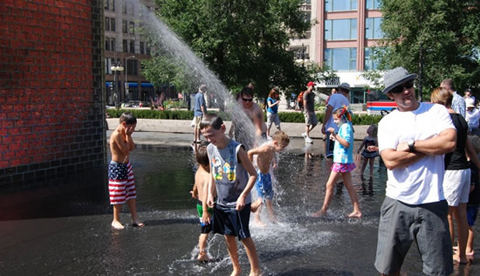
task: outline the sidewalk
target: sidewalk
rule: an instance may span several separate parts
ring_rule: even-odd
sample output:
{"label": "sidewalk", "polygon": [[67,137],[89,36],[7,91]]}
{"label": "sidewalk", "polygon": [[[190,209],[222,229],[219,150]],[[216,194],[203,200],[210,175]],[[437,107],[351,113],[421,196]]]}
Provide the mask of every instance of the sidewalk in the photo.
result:
{"label": "sidewalk", "polygon": [[[175,134],[193,134],[193,128],[190,126],[191,120],[173,120],[151,119],[137,119],[137,123],[136,132],[155,132]],[[300,138],[302,133],[305,132],[305,124],[299,123],[281,123],[281,129],[291,137]],[[361,125],[359,126],[354,126],[355,136],[355,140],[362,140],[366,133],[368,125]],[[321,132],[321,124],[316,126],[309,135],[314,139],[324,139],[324,136]],[[108,130],[114,130],[118,125],[118,118],[107,118]],[[230,128],[231,122],[226,120],[227,131]],[[271,133],[276,132],[276,127],[272,125]]]}

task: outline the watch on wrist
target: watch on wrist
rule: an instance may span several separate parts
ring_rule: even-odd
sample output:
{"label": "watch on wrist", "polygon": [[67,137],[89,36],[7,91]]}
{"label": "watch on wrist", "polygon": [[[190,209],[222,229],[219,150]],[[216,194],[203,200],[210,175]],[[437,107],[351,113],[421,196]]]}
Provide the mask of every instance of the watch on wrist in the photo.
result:
{"label": "watch on wrist", "polygon": [[415,140],[408,140],[407,143],[410,152],[414,152],[415,150],[414,145],[415,147]]}

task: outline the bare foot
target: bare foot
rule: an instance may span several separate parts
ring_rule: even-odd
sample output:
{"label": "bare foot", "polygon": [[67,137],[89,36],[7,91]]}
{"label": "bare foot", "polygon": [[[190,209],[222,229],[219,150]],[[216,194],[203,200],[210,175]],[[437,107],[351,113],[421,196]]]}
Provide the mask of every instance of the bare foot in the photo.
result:
{"label": "bare foot", "polygon": [[457,264],[468,264],[468,259],[466,257],[463,259],[458,256],[459,255],[454,255],[453,258],[454,263]]}
{"label": "bare foot", "polygon": [[240,268],[238,269],[234,269],[231,274],[230,276],[237,276],[241,275],[241,269]]}
{"label": "bare foot", "polygon": [[262,204],[263,204],[263,200],[261,198],[257,199],[254,203],[251,204],[251,212],[255,213]]}
{"label": "bare foot", "polygon": [[255,218],[253,222],[254,224],[260,227],[265,227],[267,226],[264,222],[259,219]]}
{"label": "bare foot", "polygon": [[257,270],[251,271],[249,275],[250,276],[261,276],[262,275],[259,269]]}
{"label": "bare foot", "polygon": [[211,260],[206,252],[203,252],[199,253],[199,254],[197,258],[198,261],[204,262],[209,261]]}
{"label": "bare foot", "polygon": [[328,211],[324,211],[322,208],[321,210],[312,214],[311,213],[311,217],[322,217],[326,216],[327,212]]}
{"label": "bare foot", "polygon": [[350,218],[361,218],[362,216],[361,212],[353,212],[347,216]]}
{"label": "bare foot", "polygon": [[118,221],[112,221],[111,226],[114,229],[119,230],[123,230],[125,227]]}
{"label": "bare foot", "polygon": [[132,225],[134,227],[141,227],[139,228],[144,227],[144,223],[136,221],[137,222],[133,222]]}

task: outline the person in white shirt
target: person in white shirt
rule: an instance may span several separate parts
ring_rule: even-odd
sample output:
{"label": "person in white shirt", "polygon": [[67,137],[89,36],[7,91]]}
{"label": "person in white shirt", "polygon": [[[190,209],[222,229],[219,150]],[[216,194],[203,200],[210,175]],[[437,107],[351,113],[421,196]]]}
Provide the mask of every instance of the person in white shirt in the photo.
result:
{"label": "person in white shirt", "polygon": [[468,124],[469,131],[469,135],[470,134],[480,135],[479,123],[480,119],[480,111],[476,108],[475,107],[473,101],[470,100],[466,100],[467,104],[466,105],[467,109],[465,118]]}
{"label": "person in white shirt", "polygon": [[387,170],[386,198],[381,206],[375,267],[383,275],[399,275],[406,255],[412,244],[415,240],[423,263],[423,273],[427,275],[450,275],[453,271],[452,246],[447,218],[448,212],[448,205],[443,193],[443,181],[445,172],[444,163],[444,154],[454,151],[456,143],[456,131],[447,109],[442,105],[421,102],[417,100],[413,84],[418,74],[410,74],[401,66],[385,73],[384,79],[385,85],[384,93],[397,104],[397,109],[386,116],[379,122],[378,135],[379,151]]}

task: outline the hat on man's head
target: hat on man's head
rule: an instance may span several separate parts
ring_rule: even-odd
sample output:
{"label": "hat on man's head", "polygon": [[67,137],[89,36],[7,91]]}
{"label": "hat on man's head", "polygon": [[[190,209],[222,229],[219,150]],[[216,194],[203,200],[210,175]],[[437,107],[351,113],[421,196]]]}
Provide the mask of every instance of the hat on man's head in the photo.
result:
{"label": "hat on man's head", "polygon": [[315,83],[311,81],[309,83],[308,81],[307,87],[314,86],[315,86]]}
{"label": "hat on man's head", "polygon": [[384,95],[390,91],[397,86],[398,86],[406,82],[411,80],[415,80],[417,78],[417,74],[413,73],[414,74],[409,74],[405,68],[401,67],[396,68],[386,72],[384,76],[384,80],[385,88],[383,91]]}
{"label": "hat on man's head", "polygon": [[339,90],[340,88],[345,90],[350,91],[351,89],[349,84],[347,83],[342,83],[338,86]]}
{"label": "hat on man's head", "polygon": [[474,101],[475,103],[474,99],[470,98],[466,98],[468,99],[465,99],[466,106],[467,108],[470,107],[475,107]]}

